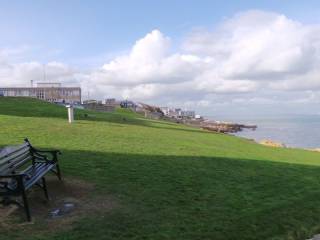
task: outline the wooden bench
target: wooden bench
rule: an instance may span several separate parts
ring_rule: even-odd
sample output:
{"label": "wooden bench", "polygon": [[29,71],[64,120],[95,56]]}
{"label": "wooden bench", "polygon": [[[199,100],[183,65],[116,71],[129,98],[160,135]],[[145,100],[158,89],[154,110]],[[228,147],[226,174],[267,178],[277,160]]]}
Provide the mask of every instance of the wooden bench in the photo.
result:
{"label": "wooden bench", "polygon": [[[33,147],[29,141],[26,138],[24,144],[14,147],[6,148],[4,152],[0,157],[0,195],[3,204],[7,204],[13,202],[23,206],[28,220],[31,221],[31,216],[26,193],[32,186],[37,185],[43,189],[46,199],[49,200],[46,184],[45,175],[50,172],[52,172],[58,176],[59,180],[61,180],[61,174],[58,162],[58,154],[62,153],[58,150],[39,150]],[[17,201],[13,201],[10,197],[22,197],[23,204],[21,204]]]}

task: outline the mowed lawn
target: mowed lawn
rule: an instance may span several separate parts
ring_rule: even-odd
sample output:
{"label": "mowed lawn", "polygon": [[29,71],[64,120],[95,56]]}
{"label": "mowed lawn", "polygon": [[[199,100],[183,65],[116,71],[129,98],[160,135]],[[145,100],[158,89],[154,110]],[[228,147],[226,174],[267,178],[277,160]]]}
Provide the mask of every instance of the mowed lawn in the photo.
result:
{"label": "mowed lawn", "polygon": [[68,125],[65,108],[31,99],[1,97],[0,102],[0,146],[20,144],[26,136],[36,146],[44,148],[56,148],[62,150],[61,163],[62,171],[65,176],[82,179],[96,185],[95,194],[112,196],[118,203],[117,207],[110,212],[102,209],[98,215],[86,217],[77,221],[70,229],[45,233],[39,232],[36,224],[17,227],[16,232],[0,226],[0,240],[31,239],[49,240],[54,239],[72,240],[93,239],[202,239],[305,239],[316,233],[320,233],[320,154],[296,149],[279,149],[262,146],[241,138],[226,135],[210,133],[204,131],[166,122],[147,120],[133,113],[121,109],[114,113],[99,113],[81,110],[76,110],[76,122]]}

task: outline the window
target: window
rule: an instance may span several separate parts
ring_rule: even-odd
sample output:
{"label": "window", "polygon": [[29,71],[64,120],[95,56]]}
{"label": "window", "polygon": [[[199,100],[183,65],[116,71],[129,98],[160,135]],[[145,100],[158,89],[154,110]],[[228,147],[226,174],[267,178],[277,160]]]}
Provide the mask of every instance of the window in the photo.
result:
{"label": "window", "polygon": [[45,97],[44,90],[40,90],[38,91],[37,92],[37,98],[40,99],[45,99]]}

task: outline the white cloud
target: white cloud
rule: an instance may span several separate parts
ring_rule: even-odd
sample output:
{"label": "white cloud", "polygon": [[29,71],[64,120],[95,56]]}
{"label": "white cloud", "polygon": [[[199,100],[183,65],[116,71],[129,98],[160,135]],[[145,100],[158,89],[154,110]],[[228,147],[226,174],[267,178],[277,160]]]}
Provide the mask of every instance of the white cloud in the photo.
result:
{"label": "white cloud", "polygon": [[135,87],[140,84],[161,83],[171,84],[172,83],[188,81],[193,79],[199,70],[207,60],[203,60],[195,55],[177,54],[169,54],[170,46],[170,39],[166,37],[158,30],[154,30],[135,43],[128,55],[120,56],[108,63],[104,64],[102,68],[92,74],[93,81],[103,85],[125,85]]}
{"label": "white cloud", "polygon": [[51,62],[44,64],[35,61],[18,63],[10,63],[3,61],[0,65],[0,82],[1,86],[25,86],[30,84],[30,80],[32,80],[40,82],[45,80],[50,81],[69,83],[70,82],[76,83],[75,74],[78,72],[69,66],[63,63],[55,62]]}
{"label": "white cloud", "polygon": [[178,92],[188,92],[191,101],[193,97],[193,91],[198,98],[200,91],[204,95],[212,93],[221,94],[228,94],[228,98],[232,98],[231,93],[248,93],[260,90],[280,90],[284,91],[301,89],[306,90],[320,88],[319,73],[317,69],[320,64],[320,25],[306,25],[290,19],[283,15],[271,12],[255,11],[249,11],[238,14],[231,18],[226,20],[213,30],[207,30],[195,31],[186,37],[180,52],[172,53],[170,49],[170,39],[162,34],[159,30],[155,30],[136,42],[128,54],[116,58],[103,66],[100,70],[93,73],[93,81],[103,85],[117,86],[124,95],[134,98],[143,99],[164,95],[169,91],[173,97],[179,95]]}
{"label": "white cloud", "polygon": [[320,30],[320,25],[304,25],[279,14],[259,11],[250,11],[239,14],[223,23],[218,29],[211,32],[195,32],[187,39],[183,46],[185,51],[189,51],[195,54],[208,54],[214,58],[218,64],[216,71],[225,79],[236,79],[253,80],[259,82],[276,80],[280,81],[295,75],[303,75],[315,68],[319,66],[320,42],[319,34]]}

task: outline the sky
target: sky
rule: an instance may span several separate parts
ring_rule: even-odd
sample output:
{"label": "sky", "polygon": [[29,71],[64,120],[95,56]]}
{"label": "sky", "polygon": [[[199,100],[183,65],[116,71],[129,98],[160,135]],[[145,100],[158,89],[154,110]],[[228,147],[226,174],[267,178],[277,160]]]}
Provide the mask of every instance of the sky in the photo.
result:
{"label": "sky", "polygon": [[60,82],[67,86],[81,86],[84,99],[89,98],[103,99],[108,98],[129,99],[160,106],[180,107],[189,110],[193,109],[204,115],[218,115],[251,116],[267,114],[319,114],[320,94],[320,1],[238,1],[172,0],[152,1],[141,0],[129,1],[119,0],[115,1],[47,0],[12,1],[0,0],[0,86],[30,86],[30,80]]}

